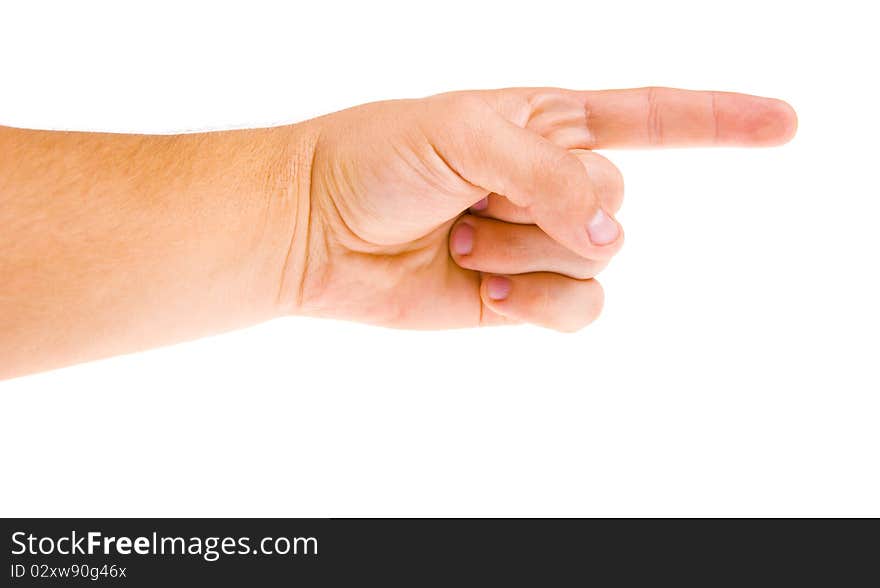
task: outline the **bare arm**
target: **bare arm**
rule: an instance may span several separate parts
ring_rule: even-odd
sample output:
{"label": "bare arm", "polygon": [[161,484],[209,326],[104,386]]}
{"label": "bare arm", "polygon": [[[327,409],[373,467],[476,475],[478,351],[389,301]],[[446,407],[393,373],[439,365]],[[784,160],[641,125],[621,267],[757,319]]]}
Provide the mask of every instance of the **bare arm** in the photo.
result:
{"label": "bare arm", "polygon": [[595,277],[623,245],[623,231],[615,217],[624,197],[621,175],[611,161],[593,150],[631,147],[771,146],[791,140],[797,123],[793,109],[782,101],[739,94],[654,88],[592,92],[542,87],[447,93],[422,99],[372,103],[288,127],[175,136],[145,136],[35,131],[0,128],[0,378],[187,339],[292,313],[345,319],[402,328],[446,328],[531,323],[563,331],[579,330],[598,316],[605,296]]}
{"label": "bare arm", "polygon": [[271,318],[284,311],[280,296],[281,280],[297,218],[298,193],[309,175],[298,155],[310,152],[293,127],[167,136],[34,131],[0,127],[0,378],[26,373],[196,337]]}

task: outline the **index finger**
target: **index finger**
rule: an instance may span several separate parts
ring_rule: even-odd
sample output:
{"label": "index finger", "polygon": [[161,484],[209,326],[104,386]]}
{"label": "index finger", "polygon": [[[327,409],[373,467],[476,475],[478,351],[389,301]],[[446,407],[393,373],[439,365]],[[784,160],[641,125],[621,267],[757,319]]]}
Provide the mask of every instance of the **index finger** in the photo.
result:
{"label": "index finger", "polygon": [[734,146],[753,147],[779,145],[788,141],[794,136],[797,126],[797,117],[792,107],[782,100],[728,92],[682,90],[678,89],[649,87],[634,89],[577,92],[584,102],[586,123],[591,148],[691,147],[700,146]]}

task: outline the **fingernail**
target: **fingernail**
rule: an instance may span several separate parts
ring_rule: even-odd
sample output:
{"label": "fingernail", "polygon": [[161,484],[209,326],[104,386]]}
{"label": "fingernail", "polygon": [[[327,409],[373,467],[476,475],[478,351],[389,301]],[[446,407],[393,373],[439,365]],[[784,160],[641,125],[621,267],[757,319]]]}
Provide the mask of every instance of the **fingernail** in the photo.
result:
{"label": "fingernail", "polygon": [[458,255],[466,255],[470,254],[473,248],[474,236],[474,228],[465,222],[461,222],[454,230],[451,239],[451,248],[454,253]]}
{"label": "fingernail", "polygon": [[485,197],[471,206],[471,210],[478,211],[482,211],[488,208],[488,197]]}
{"label": "fingernail", "polygon": [[591,241],[596,245],[605,245],[611,243],[617,239],[619,235],[619,229],[617,223],[607,214],[600,208],[586,227]]}
{"label": "fingernail", "polygon": [[503,300],[509,295],[512,285],[511,281],[507,278],[499,276],[492,276],[487,279],[487,292],[490,299],[498,301]]}

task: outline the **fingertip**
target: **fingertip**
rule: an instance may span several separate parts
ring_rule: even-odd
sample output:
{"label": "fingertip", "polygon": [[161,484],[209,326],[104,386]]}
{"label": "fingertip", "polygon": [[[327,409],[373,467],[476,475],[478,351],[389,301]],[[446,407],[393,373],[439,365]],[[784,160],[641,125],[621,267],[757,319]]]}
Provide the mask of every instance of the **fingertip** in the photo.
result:
{"label": "fingertip", "polygon": [[790,141],[796,134],[798,123],[797,115],[793,107],[785,101],[772,98],[756,98],[751,101],[738,113],[738,124],[735,125],[742,134],[738,139],[750,146],[775,146],[784,144]]}
{"label": "fingertip", "polygon": [[592,299],[593,308],[592,306],[593,315],[591,322],[596,320],[601,315],[604,310],[605,302],[605,292],[601,282],[594,278],[589,280],[594,290]]}
{"label": "fingertip", "polygon": [[780,111],[781,129],[779,136],[779,141],[777,144],[783,144],[792,140],[795,136],[797,132],[799,122],[797,113],[793,107],[787,102],[782,100],[776,100]]}
{"label": "fingertip", "polygon": [[505,276],[493,275],[485,278],[484,288],[486,296],[491,302],[496,303],[506,300],[510,294],[512,287],[512,281]]}
{"label": "fingertip", "polygon": [[509,300],[513,287],[513,281],[510,277],[496,274],[484,274],[480,286],[480,297],[484,307],[496,315],[505,319],[519,321],[515,314],[514,309],[511,305]]}
{"label": "fingertip", "polygon": [[609,214],[599,208],[587,224],[587,230],[591,241],[594,245],[601,246],[609,245],[615,242],[620,236],[621,231],[618,222]]}
{"label": "fingertip", "polygon": [[770,146],[782,145],[790,141],[796,134],[798,123],[797,115],[793,107],[783,100],[767,98],[765,102],[764,112],[757,117],[756,124],[753,134],[756,141],[763,145]]}
{"label": "fingertip", "polygon": [[463,218],[450,230],[449,243],[450,251],[454,257],[459,257],[469,255],[472,251],[474,246],[475,230],[473,226]]}
{"label": "fingertip", "polygon": [[582,294],[582,301],[578,309],[572,311],[572,317],[552,327],[561,332],[572,333],[579,331],[595,322],[603,312],[605,303],[605,294],[604,289],[599,281],[595,279],[591,279],[581,282],[581,287],[584,288],[587,294]]}
{"label": "fingertip", "polygon": [[624,235],[623,227],[615,217],[599,207],[594,213],[590,215],[585,225],[571,242],[570,248],[585,258],[599,260],[606,260],[610,259],[619,252],[623,245]]}

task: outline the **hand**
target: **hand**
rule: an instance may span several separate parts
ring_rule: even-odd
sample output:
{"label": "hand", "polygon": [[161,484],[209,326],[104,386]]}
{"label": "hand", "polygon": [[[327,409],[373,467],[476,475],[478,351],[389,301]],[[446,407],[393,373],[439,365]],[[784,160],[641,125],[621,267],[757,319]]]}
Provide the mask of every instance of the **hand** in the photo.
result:
{"label": "hand", "polygon": [[783,102],[734,94],[657,89],[587,92],[550,89],[512,89],[445,94],[424,99],[369,104],[292,126],[169,136],[41,131],[0,127],[0,274],[0,379],[202,336],[291,313],[349,319],[397,327],[436,328],[530,322],[562,330],[577,330],[598,315],[603,291],[593,278],[622,246],[622,230],[614,219],[622,198],[621,174],[593,148],[699,145],[771,145],[790,139],[797,125],[793,111]]}
{"label": "hand", "polygon": [[614,217],[622,202],[623,184],[619,170],[592,149],[625,147],[762,146],[782,144],[794,135],[796,115],[784,101],[735,94],[654,88],[590,92],[542,88],[449,93],[418,100],[390,101],[364,105],[303,123],[313,146],[308,197],[303,199],[282,288],[291,312],[409,328],[441,328],[527,322],[570,332],[591,322],[601,310],[603,295],[595,276],[622,245],[622,231]]}

